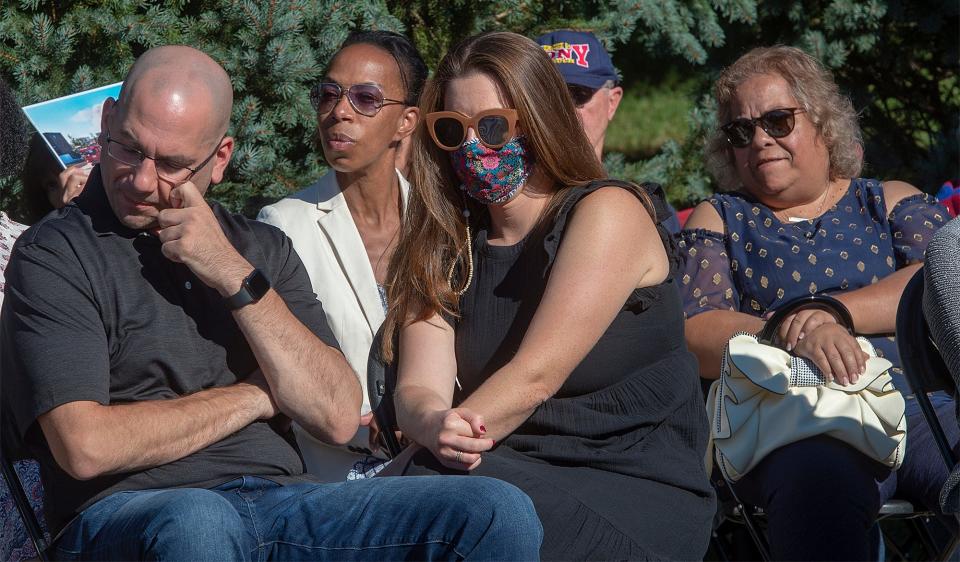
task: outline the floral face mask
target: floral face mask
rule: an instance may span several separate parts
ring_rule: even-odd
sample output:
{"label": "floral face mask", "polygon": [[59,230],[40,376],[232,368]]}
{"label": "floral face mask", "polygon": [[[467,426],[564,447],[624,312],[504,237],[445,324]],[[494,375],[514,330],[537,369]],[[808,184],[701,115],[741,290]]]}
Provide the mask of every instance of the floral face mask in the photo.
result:
{"label": "floral face mask", "polygon": [[451,162],[455,172],[462,183],[462,189],[479,202],[486,204],[503,204],[515,197],[528,178],[531,166],[525,147],[524,137],[515,137],[498,149],[493,149],[481,144],[477,138],[467,142],[451,153]]}

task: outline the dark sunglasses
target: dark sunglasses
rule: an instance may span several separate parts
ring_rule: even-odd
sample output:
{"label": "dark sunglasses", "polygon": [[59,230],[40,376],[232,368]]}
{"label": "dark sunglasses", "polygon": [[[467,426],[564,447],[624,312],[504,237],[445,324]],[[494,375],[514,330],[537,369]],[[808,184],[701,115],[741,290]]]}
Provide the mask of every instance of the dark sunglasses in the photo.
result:
{"label": "dark sunglasses", "polygon": [[584,86],[573,84],[567,84],[567,88],[573,100],[575,106],[579,108],[589,102],[599,89],[595,88],[591,88]]}
{"label": "dark sunglasses", "polygon": [[386,98],[379,87],[371,84],[355,84],[344,90],[340,84],[333,82],[322,82],[314,85],[310,92],[310,101],[316,111],[321,114],[329,113],[345,94],[352,108],[362,115],[370,117],[375,116],[384,105],[402,104],[407,105],[404,101]]}
{"label": "dark sunglasses", "polygon": [[790,134],[795,126],[795,114],[806,111],[800,108],[778,108],[766,112],[754,119],[738,118],[722,126],[721,129],[725,134],[728,141],[733,147],[740,148],[748,146],[752,141],[757,125],[773,138],[783,138]]}
{"label": "dark sunglasses", "polygon": [[499,108],[481,111],[473,116],[469,117],[458,112],[448,111],[435,112],[427,114],[425,119],[427,128],[436,145],[445,151],[454,151],[461,147],[465,142],[469,128],[473,128],[481,143],[492,149],[498,149],[505,145],[514,135],[518,116],[516,110],[512,109]]}

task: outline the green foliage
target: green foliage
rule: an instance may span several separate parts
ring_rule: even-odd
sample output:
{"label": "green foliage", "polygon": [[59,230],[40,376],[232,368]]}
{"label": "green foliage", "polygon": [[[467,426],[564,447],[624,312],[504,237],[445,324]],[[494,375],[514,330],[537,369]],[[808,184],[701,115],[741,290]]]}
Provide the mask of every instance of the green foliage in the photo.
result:
{"label": "green foliage", "polygon": [[663,185],[668,199],[678,209],[689,207],[709,196],[713,192],[711,179],[702,168],[702,157],[707,129],[714,120],[715,109],[708,98],[704,97],[690,112],[690,117],[687,123],[688,128],[682,142],[671,139],[664,142],[657,154],[649,159],[632,162],[627,162],[622,153],[610,153],[605,156],[604,164],[611,177],[623,178],[638,182],[652,181]]}
{"label": "green foliage", "polygon": [[633,161],[653,157],[667,141],[684,142],[688,133],[686,125],[689,114],[695,105],[696,81],[689,80],[682,82],[671,80],[660,84],[634,83],[624,88],[625,92],[616,114],[608,127],[605,140],[605,150],[620,153],[628,160]]}
{"label": "green foliage", "polygon": [[945,179],[960,177],[957,140],[960,133],[960,89],[958,83],[960,52],[956,35],[960,18],[960,4],[955,1],[916,0],[912,1],[793,0],[758,4],[758,19],[755,25],[731,26],[728,46],[716,53],[707,67],[714,73],[750,47],[778,43],[796,45],[820,58],[833,72],[842,90],[849,95],[860,112],[865,141],[866,174],[886,179],[904,179],[928,191],[935,191]]}
{"label": "green foliage", "polygon": [[931,193],[947,179],[960,177],[960,54],[956,34],[960,17],[960,6],[957,2],[917,1],[794,0],[756,3],[753,20],[742,16],[725,28],[728,37],[724,45],[711,51],[707,63],[692,71],[701,100],[684,125],[676,122],[677,129],[687,133],[664,143],[658,154],[647,160],[629,163],[612,154],[609,163],[623,162],[620,174],[634,180],[650,179],[664,184],[671,200],[679,209],[695,203],[715,188],[702,164],[704,135],[716,124],[709,89],[720,70],[752,47],[777,44],[795,45],[819,57],[833,72],[842,90],[851,97],[860,114],[865,141],[865,174],[883,179],[903,179]]}
{"label": "green foliage", "polygon": [[[713,184],[701,165],[704,133],[714,126],[707,92],[718,71],[752,46],[783,43],[801,46],[825,60],[862,113],[871,175],[902,178],[932,190],[947,177],[959,177],[960,87],[958,80],[957,3],[928,0],[788,0],[780,2],[749,0],[332,0],[25,0],[4,3],[0,14],[0,74],[13,85],[24,105],[120,80],[137,56],[152,46],[175,43],[193,45],[209,53],[228,70],[235,90],[232,129],[237,149],[226,178],[211,194],[229,207],[252,215],[263,204],[296,190],[317,177],[324,167],[312,145],[316,123],[307,92],[343,39],[355,28],[380,28],[407,32],[415,41],[431,68],[454,43],[475,32],[506,29],[532,36],[557,27],[589,29],[601,37],[627,75],[628,97],[621,115],[609,139],[630,157],[611,155],[607,163],[613,174],[662,182],[676,206],[687,206],[710,192]],[[0,208],[15,210],[20,197],[18,182],[0,183]],[[656,80],[676,68],[681,78],[656,89]],[[676,115],[690,106],[686,120]]]}
{"label": "green foliage", "polygon": [[[300,0],[171,2],[114,1],[63,2],[37,0],[5,7],[0,18],[0,72],[14,85],[24,105],[121,80],[137,56],[151,47],[164,44],[190,44],[208,53],[226,69],[235,88],[231,131],[237,147],[225,181],[211,189],[212,196],[231,208],[253,216],[261,206],[304,186],[323,171],[311,144],[316,123],[307,93],[333,52],[353,28],[405,29],[382,2],[304,1]],[[0,207],[16,211],[20,187],[14,182],[0,183]]]}

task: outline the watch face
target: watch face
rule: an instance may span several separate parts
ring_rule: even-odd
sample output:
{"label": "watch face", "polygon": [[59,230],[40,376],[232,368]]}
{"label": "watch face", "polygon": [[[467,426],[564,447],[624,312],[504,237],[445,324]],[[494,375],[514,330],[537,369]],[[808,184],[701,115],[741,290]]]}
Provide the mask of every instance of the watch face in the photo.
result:
{"label": "watch face", "polygon": [[253,298],[258,299],[262,298],[271,287],[270,281],[267,278],[259,269],[255,269],[246,279],[246,284]]}

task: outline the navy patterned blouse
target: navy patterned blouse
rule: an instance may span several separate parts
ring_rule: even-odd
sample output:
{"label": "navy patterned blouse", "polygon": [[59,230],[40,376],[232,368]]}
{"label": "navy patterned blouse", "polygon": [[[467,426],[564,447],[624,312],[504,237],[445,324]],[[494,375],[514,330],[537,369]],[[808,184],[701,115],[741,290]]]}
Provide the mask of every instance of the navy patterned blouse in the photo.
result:
{"label": "navy patterned blouse", "polygon": [[[836,294],[866,286],[905,266],[923,261],[926,247],[934,232],[951,217],[932,195],[918,194],[904,198],[891,210],[887,209],[880,180],[856,178],[838,202],[818,218],[786,223],[780,221],[771,210],[747,193],[735,192],[717,194],[708,200],[719,214],[725,226],[725,233],[689,229],[681,231],[679,243],[685,262],[680,285],[688,318],[710,310],[731,310],[760,316],[797,297],[817,293]],[[869,338],[879,354],[895,364],[894,384],[904,392],[908,389],[899,372],[899,359],[894,339],[891,335]]]}

